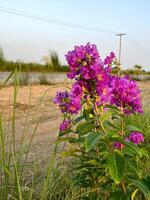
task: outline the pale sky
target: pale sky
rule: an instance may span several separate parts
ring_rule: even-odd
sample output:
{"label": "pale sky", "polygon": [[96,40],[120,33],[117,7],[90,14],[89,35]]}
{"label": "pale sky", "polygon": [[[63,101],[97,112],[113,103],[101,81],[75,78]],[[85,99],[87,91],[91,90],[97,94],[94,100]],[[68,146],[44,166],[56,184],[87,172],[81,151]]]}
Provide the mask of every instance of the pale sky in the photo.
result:
{"label": "pale sky", "polygon": [[133,66],[136,64],[141,64],[145,70],[150,70],[150,0],[73,0],[20,0],[0,0],[0,45],[3,49],[6,59],[13,60],[20,59],[24,61],[33,61],[40,62],[43,56],[48,54],[49,50],[53,50],[57,51],[60,57],[62,64],[65,64],[65,55],[68,51],[73,49],[74,45],[86,44],[88,42],[95,43],[99,49],[100,55],[104,58],[110,51],[114,51],[118,56],[119,38],[115,36],[115,33],[106,33],[98,31],[92,31],[75,28],[37,20],[7,13],[2,11],[3,8],[8,8],[26,12],[32,14],[58,20],[63,22],[102,29],[117,33],[124,32],[128,34],[122,38],[122,55],[121,60],[124,68],[128,68]]}

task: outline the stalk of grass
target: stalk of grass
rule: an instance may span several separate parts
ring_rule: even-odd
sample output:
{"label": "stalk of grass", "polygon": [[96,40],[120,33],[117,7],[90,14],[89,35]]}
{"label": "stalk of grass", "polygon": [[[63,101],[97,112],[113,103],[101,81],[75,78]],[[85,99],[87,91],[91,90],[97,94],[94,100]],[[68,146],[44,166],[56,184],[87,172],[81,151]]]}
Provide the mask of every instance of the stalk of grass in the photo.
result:
{"label": "stalk of grass", "polygon": [[19,181],[20,177],[19,179],[18,167],[15,159],[15,155],[13,155],[14,166],[15,172],[15,178],[17,182],[17,187],[19,195],[19,200],[20,200],[24,199],[22,197],[21,190],[20,179]]}
{"label": "stalk of grass", "polygon": [[[7,158],[5,148],[5,140],[4,142],[5,138],[4,136],[3,127],[2,117],[0,114],[0,139],[1,155],[0,163],[1,167],[1,177],[5,176],[3,181],[3,177],[1,181],[2,186],[1,195],[1,200],[2,198],[7,199],[8,197],[8,185],[10,176],[12,179],[12,176],[10,170],[9,163],[10,165],[9,161],[7,164]],[[3,83],[2,86],[4,87],[11,78],[13,76],[14,72],[13,71]],[[8,157],[11,158],[11,156]]]}
{"label": "stalk of grass", "polygon": [[[9,146],[9,150],[7,154],[6,155],[5,148],[7,148],[7,147],[4,140],[3,126],[2,121],[2,117],[0,114],[0,139],[1,157],[0,164],[2,167],[1,177],[4,177],[1,184],[2,184],[1,195],[2,198],[0,199],[8,199],[8,195],[10,195],[10,182],[13,187],[13,190],[11,196],[12,199],[16,199],[15,198],[13,194],[14,192],[15,196],[18,196],[17,199],[19,198],[20,200],[24,199],[22,198],[21,187],[20,183],[19,170],[20,166],[18,162],[16,162],[16,145],[15,128],[15,124],[16,102],[19,84],[19,76],[17,70],[15,70],[14,74],[15,78],[14,93],[13,105],[12,122],[12,135]],[[10,76],[8,77],[4,83],[7,84],[5,83],[9,80]],[[12,148],[13,146],[13,153],[11,152]],[[12,159],[13,157],[13,161]],[[11,169],[12,167],[12,171]],[[10,178],[11,176],[11,180]]]}
{"label": "stalk of grass", "polygon": [[28,144],[25,155],[24,162],[26,162],[29,151],[31,147],[31,145],[33,141],[33,139],[36,133],[37,127],[38,129],[39,122],[38,122],[35,127],[31,136],[31,138],[29,142],[29,146]]}
{"label": "stalk of grass", "polygon": [[[18,152],[19,156],[18,158],[18,162],[19,162],[23,149],[23,143],[25,138],[26,132],[28,132],[30,125],[28,122],[28,117],[31,115],[29,115],[30,110],[28,108],[27,113],[25,119],[25,123],[23,132],[20,142]],[[26,161],[27,156],[29,152],[33,139],[36,133],[37,127],[38,129],[39,122],[38,122],[33,130],[32,135],[31,133],[31,138],[29,142],[29,144],[26,151],[25,156],[25,157],[24,161]],[[34,120],[34,118],[37,113],[39,109],[40,105],[42,102],[44,98],[47,93],[48,90],[46,90],[40,99],[39,102],[36,103],[36,108],[34,113],[32,117]],[[31,85],[30,87],[29,98],[28,105],[31,105]]]}
{"label": "stalk of grass", "polygon": [[13,70],[3,83],[2,86],[3,88],[5,86],[14,74],[14,72]]}
{"label": "stalk of grass", "polygon": [[[31,138],[27,147],[26,150],[24,162],[27,160],[27,157],[32,143],[35,135],[36,133],[37,127],[38,129],[39,122],[37,122],[34,129],[33,130],[32,135],[31,133]],[[34,119],[36,115],[39,110],[41,104],[49,89],[47,89],[41,97],[40,99],[36,104],[36,108],[34,113],[32,117],[32,119]],[[29,123],[28,126],[29,128]],[[27,123],[27,120],[26,121]]]}
{"label": "stalk of grass", "polygon": [[13,105],[13,109],[12,124],[12,128],[13,136],[12,134],[13,146],[13,150],[14,156],[16,154],[16,150],[15,139],[15,124],[16,110],[16,100],[17,98],[19,81],[17,69],[15,69],[15,74],[13,75],[15,75],[14,90]]}
{"label": "stalk of grass", "polygon": [[[0,157],[1,155],[1,160],[0,164],[1,168],[1,181],[0,179],[1,185],[3,180],[2,179],[3,173],[5,176],[5,170],[6,172],[5,167],[5,151],[4,144],[4,140],[3,135],[4,137],[3,133],[2,120],[1,114],[0,117],[0,146],[1,152],[0,150],[1,154]],[[5,195],[4,194],[4,191],[2,190],[1,196]]]}
{"label": "stalk of grass", "polygon": [[47,194],[47,187],[51,173],[54,166],[55,158],[56,158],[56,154],[58,146],[58,145],[57,143],[54,149],[54,151],[49,163],[46,175],[46,178],[44,182],[43,188],[41,193],[40,200],[45,200],[45,198]]}
{"label": "stalk of grass", "polygon": [[[18,151],[18,162],[20,162],[20,160],[22,152],[23,146],[23,142],[26,134],[26,130],[27,132],[29,125],[27,128],[28,123],[26,122],[28,122],[29,112],[30,111],[28,108],[27,113],[25,119],[25,124],[23,132],[21,138]],[[29,98],[28,103],[30,106],[31,102],[31,85],[30,87],[29,94]]]}
{"label": "stalk of grass", "polygon": [[0,140],[1,154],[2,164],[5,165],[5,154],[4,141],[3,127],[2,121],[2,117],[0,114]]}

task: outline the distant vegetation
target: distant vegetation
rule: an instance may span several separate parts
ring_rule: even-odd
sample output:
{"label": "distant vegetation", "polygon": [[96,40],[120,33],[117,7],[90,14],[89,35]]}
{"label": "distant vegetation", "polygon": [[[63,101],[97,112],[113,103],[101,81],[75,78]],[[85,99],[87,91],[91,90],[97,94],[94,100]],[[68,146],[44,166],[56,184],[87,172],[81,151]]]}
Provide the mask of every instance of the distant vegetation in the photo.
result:
{"label": "distant vegetation", "polygon": [[19,69],[21,66],[21,71],[24,72],[65,72],[69,70],[68,66],[64,65],[61,65],[60,61],[59,60],[58,54],[54,51],[50,52],[51,53],[47,56],[44,56],[42,60],[44,63],[45,64],[35,63],[26,63],[19,60],[17,61],[7,61],[4,57],[3,51],[1,47],[0,49],[0,70],[1,72],[6,71],[14,71],[15,68]]}
{"label": "distant vegetation", "polygon": [[124,74],[137,75],[141,75],[139,74],[143,75],[150,74],[150,71],[145,71],[144,68],[143,70],[141,65],[137,65],[137,63],[133,68],[124,70],[122,70],[123,75]]}
{"label": "distant vegetation", "polygon": [[[9,61],[5,59],[4,54],[2,48],[0,48],[0,72],[9,71],[14,71],[15,68],[19,69],[21,65],[21,71],[24,72],[67,72],[69,71],[69,67],[66,65],[62,65],[60,62],[58,54],[54,51],[50,52],[48,55],[43,57],[42,60],[43,64],[37,63],[28,63],[20,61],[21,60],[15,61]],[[137,75],[144,74],[142,75],[149,74],[150,74],[150,71],[146,71],[141,67],[143,66],[139,65],[136,64],[135,66],[129,69],[119,71],[123,74]],[[117,73],[118,69],[114,67],[113,72],[114,74]]]}
{"label": "distant vegetation", "polygon": [[[146,75],[150,74],[150,71],[145,71],[144,68],[143,70],[141,65],[137,65],[137,63],[134,67],[127,69],[123,69],[119,68],[120,73],[125,75],[129,75],[127,74],[132,75]],[[112,71],[115,75],[118,71],[118,67],[114,68],[113,69]]]}

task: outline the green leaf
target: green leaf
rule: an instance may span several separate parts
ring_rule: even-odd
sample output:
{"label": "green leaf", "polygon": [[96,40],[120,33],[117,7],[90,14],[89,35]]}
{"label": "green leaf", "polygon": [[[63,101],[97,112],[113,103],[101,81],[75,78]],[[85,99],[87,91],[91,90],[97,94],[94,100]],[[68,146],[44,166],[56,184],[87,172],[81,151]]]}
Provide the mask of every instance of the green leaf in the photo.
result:
{"label": "green leaf", "polygon": [[129,195],[125,195],[123,192],[119,191],[111,193],[110,198],[108,199],[113,200],[130,200],[130,199]]}
{"label": "green leaf", "polygon": [[109,109],[115,110],[120,113],[120,110],[115,106],[110,105],[106,105],[106,108],[111,108]]}
{"label": "green leaf", "polygon": [[81,138],[67,137],[61,137],[63,138],[58,138],[55,143],[58,144],[62,142],[70,141],[68,142],[72,143],[80,144],[84,143],[85,139],[86,138],[80,137]]}
{"label": "green leaf", "polygon": [[85,141],[85,146],[86,152],[89,152],[98,142],[101,137],[102,136],[100,132],[91,132],[86,136]]}
{"label": "green leaf", "polygon": [[150,175],[148,176],[141,180],[145,183],[144,184],[149,188],[150,191]]}
{"label": "green leaf", "polygon": [[111,122],[107,120],[107,125],[115,129],[120,131],[120,129]]}
{"label": "green leaf", "polygon": [[126,129],[129,129],[131,131],[135,131],[142,132],[142,130],[137,127],[133,125],[128,125],[127,124]]}
{"label": "green leaf", "polygon": [[149,200],[150,200],[150,190],[144,182],[145,181],[139,180],[132,180],[133,184],[139,188],[141,190],[145,197],[146,198]]}
{"label": "green leaf", "polygon": [[142,154],[140,148],[138,146],[131,142],[128,142],[124,140],[120,137],[118,136],[113,136],[115,137],[110,137],[110,140],[113,141],[117,141],[125,145],[131,149],[137,154],[141,157],[142,157]]}
{"label": "green leaf", "polygon": [[127,166],[131,172],[132,172],[137,175],[138,175],[139,178],[141,178],[141,171],[135,160],[127,159],[126,160]]}
{"label": "green leaf", "polygon": [[109,120],[112,115],[112,112],[110,110],[106,112],[100,117],[102,124],[105,120]]}
{"label": "green leaf", "polygon": [[139,189],[140,188],[138,188],[133,191],[135,192],[132,192],[131,196],[131,200],[134,200],[137,193]]}
{"label": "green leaf", "polygon": [[60,153],[61,157],[66,157],[70,156],[74,157],[78,157],[78,155],[80,152],[81,151],[77,148],[73,149],[70,149],[66,151],[61,153],[61,155]]}
{"label": "green leaf", "polygon": [[76,132],[81,135],[84,135],[90,132],[91,132],[94,127],[94,124],[90,122],[84,122],[80,124],[79,124],[76,129]]}
{"label": "green leaf", "polygon": [[150,155],[149,157],[149,153],[147,149],[143,147],[142,146],[141,151],[142,155],[148,158],[149,159]]}
{"label": "green leaf", "polygon": [[69,141],[71,143],[79,144],[83,144],[85,142],[85,138],[84,137],[80,137],[78,138],[70,138]]}
{"label": "green leaf", "polygon": [[137,154],[141,157],[142,157],[142,154],[140,148],[138,146],[131,142],[128,142],[124,141],[124,143],[122,144],[124,144],[131,149]]}
{"label": "green leaf", "polygon": [[106,131],[106,133],[108,136],[109,137],[113,137],[113,136],[118,134],[119,133],[115,130],[110,130]]}
{"label": "green leaf", "polygon": [[114,153],[114,154],[110,156],[110,157],[107,164],[109,171],[110,175],[115,182],[115,183],[119,184],[122,180],[124,175],[125,167],[125,163],[123,158],[119,153],[115,152]]}
{"label": "green leaf", "polygon": [[75,124],[85,119],[85,116],[83,115],[81,116],[76,118],[73,123]]}
{"label": "green leaf", "polygon": [[96,160],[92,159],[93,160],[90,160],[83,163],[87,164],[85,163],[90,164],[95,166],[99,166],[100,164],[101,163]]}

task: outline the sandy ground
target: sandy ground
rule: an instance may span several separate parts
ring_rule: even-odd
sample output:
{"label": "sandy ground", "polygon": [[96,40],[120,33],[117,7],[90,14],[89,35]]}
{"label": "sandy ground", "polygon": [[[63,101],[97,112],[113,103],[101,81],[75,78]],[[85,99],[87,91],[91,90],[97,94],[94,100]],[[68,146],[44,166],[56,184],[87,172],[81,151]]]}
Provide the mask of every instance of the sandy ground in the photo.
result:
{"label": "sandy ground", "polygon": [[[47,157],[52,150],[52,146],[56,138],[58,132],[58,128],[61,121],[61,114],[57,106],[53,102],[54,97],[57,91],[61,91],[62,90],[67,89],[67,85],[60,84],[58,85],[54,85],[50,86],[44,85],[34,85],[30,87],[26,86],[20,87],[18,91],[16,102],[15,125],[16,138],[18,145],[23,132],[25,133],[26,142],[28,143],[38,123],[38,125],[32,146],[32,150],[31,157],[35,157],[41,159],[41,155],[43,160]],[[4,127],[6,134],[11,133],[11,120],[13,116],[13,108],[14,90],[13,86],[9,86],[0,90],[0,111],[2,115],[5,120]],[[150,104],[150,81],[142,81],[138,82],[139,86],[142,91],[142,98],[144,107],[147,109]]]}
{"label": "sandy ground", "polygon": [[[24,131],[25,135],[25,140],[28,144],[34,131],[36,128],[36,133],[33,140],[32,145],[32,150],[30,154],[31,158],[35,158],[40,160],[45,160],[52,150],[52,147],[56,138],[59,129],[59,125],[61,121],[61,114],[57,106],[53,102],[54,96],[55,98],[56,91],[60,91],[66,89],[66,86],[62,85],[54,85],[50,86],[44,85],[35,85],[30,87],[24,86],[19,88],[16,101],[15,126],[16,140],[18,145]],[[13,112],[14,90],[13,85],[9,87],[3,88],[0,92],[0,111],[4,119],[5,131],[6,135],[10,134],[6,139],[8,138],[8,143],[10,140],[10,136],[12,132],[12,125],[11,121],[13,117]]]}

